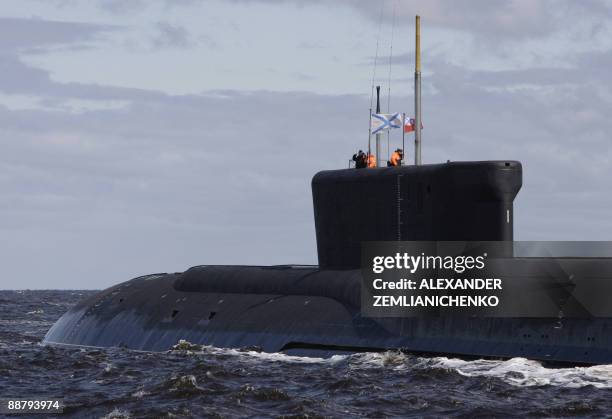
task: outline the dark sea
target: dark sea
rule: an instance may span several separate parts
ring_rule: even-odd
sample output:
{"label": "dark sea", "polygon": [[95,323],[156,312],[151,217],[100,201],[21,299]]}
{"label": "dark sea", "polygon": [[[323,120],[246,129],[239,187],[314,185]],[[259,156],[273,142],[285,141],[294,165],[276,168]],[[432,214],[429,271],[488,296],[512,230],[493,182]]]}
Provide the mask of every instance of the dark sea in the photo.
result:
{"label": "dark sea", "polygon": [[337,355],[329,359],[311,358],[205,347],[183,343],[175,349],[162,353],[147,353],[118,348],[108,349],[70,349],[41,346],[40,342],[51,325],[71,306],[93,291],[0,291],[0,398],[31,398],[63,397],[65,406],[62,418],[249,417],[483,417],[612,417],[612,365],[575,368],[546,368],[537,362],[519,358],[503,361],[480,360],[470,361],[440,357],[420,357],[395,352]]}

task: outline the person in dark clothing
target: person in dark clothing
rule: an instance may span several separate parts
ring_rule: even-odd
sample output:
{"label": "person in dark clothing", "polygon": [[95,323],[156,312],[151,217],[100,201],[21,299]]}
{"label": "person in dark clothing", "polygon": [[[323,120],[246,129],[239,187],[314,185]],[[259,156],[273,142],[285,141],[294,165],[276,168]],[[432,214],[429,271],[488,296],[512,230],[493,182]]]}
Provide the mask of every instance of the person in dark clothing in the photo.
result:
{"label": "person in dark clothing", "polygon": [[358,153],[354,154],[352,158],[352,159],[355,163],[355,168],[366,168],[367,166],[367,158],[365,153],[361,150],[359,150]]}

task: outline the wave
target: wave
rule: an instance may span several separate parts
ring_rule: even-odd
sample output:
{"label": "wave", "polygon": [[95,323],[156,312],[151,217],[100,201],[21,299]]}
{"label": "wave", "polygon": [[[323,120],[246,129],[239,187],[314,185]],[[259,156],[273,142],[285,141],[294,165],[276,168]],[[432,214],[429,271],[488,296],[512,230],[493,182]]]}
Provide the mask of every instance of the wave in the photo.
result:
{"label": "wave", "polygon": [[545,367],[540,362],[523,358],[514,358],[507,360],[466,360],[443,357],[419,357],[399,351],[371,352],[346,355],[335,355],[329,358],[303,357],[283,354],[220,348],[202,345],[195,345],[181,340],[171,351],[186,351],[192,354],[203,354],[232,356],[239,357],[246,361],[250,359],[256,362],[262,361],[292,363],[333,365],[347,362],[349,369],[388,368],[399,370],[424,370],[443,369],[468,377],[488,377],[497,378],[511,385],[520,387],[541,386],[552,386],[570,388],[579,388],[589,386],[600,388],[612,388],[612,365],[601,365],[586,367],[558,368]]}
{"label": "wave", "polygon": [[552,386],[570,388],[578,388],[590,386],[598,388],[612,388],[612,365],[599,365],[587,367],[557,368],[546,367],[540,362],[523,358],[514,358],[506,360],[464,360],[455,358],[439,357],[417,357],[397,351],[388,351],[388,352],[353,355],[352,364],[356,367],[384,367],[397,369],[418,370],[445,369],[459,374],[466,377],[488,377],[497,378],[511,385],[520,387],[543,386]]}
{"label": "wave", "polygon": [[439,357],[430,359],[428,363],[433,366],[448,368],[455,370],[460,374],[469,377],[494,377],[499,378],[511,385],[520,386],[539,386],[548,385],[569,388],[579,388],[589,386],[600,388],[612,388],[612,365],[601,365],[586,367],[560,368],[546,368],[540,362],[521,358],[514,358],[504,361],[481,360],[469,361]]}
{"label": "wave", "polygon": [[131,418],[130,412],[116,408],[115,409],[106,415],[101,418],[102,419],[127,419]]}
{"label": "wave", "polygon": [[257,350],[251,350],[227,348],[219,348],[214,346],[193,344],[185,340],[181,340],[168,352],[176,352],[194,355],[210,354],[213,355],[229,355],[246,359],[250,358],[254,360],[275,361],[280,362],[313,364],[320,363],[329,363],[333,364],[346,359],[350,355],[335,355],[329,358],[323,358],[300,356],[288,355],[283,353],[277,352],[270,353]]}

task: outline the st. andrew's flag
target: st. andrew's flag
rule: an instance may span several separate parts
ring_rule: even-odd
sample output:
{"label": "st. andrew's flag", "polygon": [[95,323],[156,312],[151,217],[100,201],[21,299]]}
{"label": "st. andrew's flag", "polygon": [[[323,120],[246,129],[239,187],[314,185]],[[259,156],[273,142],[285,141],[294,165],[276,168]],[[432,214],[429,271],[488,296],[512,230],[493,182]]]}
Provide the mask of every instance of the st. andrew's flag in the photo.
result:
{"label": "st. andrew's flag", "polygon": [[380,133],[382,131],[387,130],[393,128],[402,128],[402,118],[399,112],[392,114],[371,114],[371,133],[374,134]]}

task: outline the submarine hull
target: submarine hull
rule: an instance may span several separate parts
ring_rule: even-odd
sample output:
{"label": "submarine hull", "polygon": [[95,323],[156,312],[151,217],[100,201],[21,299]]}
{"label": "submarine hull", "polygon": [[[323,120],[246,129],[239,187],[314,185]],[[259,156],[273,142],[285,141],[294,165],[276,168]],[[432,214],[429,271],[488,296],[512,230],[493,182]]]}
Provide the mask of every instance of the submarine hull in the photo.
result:
{"label": "submarine hull", "polygon": [[411,352],[458,356],[503,358],[518,357],[575,364],[593,364],[612,363],[612,318],[571,319],[541,318],[414,317],[402,318],[366,318],[361,315],[359,308],[361,274],[359,270],[321,270],[315,267],[260,267],[209,266],[192,268],[181,274],[159,274],[140,277],[110,288],[78,304],[63,316],[48,332],[43,343],[53,345],[108,347],[124,347],[137,350],[164,351],[183,340],[198,344],[229,348],[247,348],[301,355],[328,356],[335,353],[397,349]]}
{"label": "submarine hull", "polygon": [[[612,318],[602,316],[576,319],[540,318],[494,318],[460,316],[369,318],[361,315],[361,251],[363,242],[390,241],[499,241],[511,243],[513,239],[514,200],[522,185],[522,165],[516,161],[476,161],[416,166],[322,171],[313,176],[312,191],[319,266],[288,266],[266,267],[240,266],[204,266],[191,268],[183,273],[151,275],[137,278],[108,289],[75,306],[50,329],[44,340],[44,344],[77,345],[102,347],[121,346],[139,350],[164,351],[182,339],[198,344],[235,348],[257,347],[264,351],[323,355],[340,351],[400,349],[416,352],[479,357],[519,357],[580,364],[612,363]],[[612,260],[583,259],[559,261],[566,272],[584,271],[586,276],[612,280]],[[510,277],[518,271],[511,266],[538,261],[522,261],[509,255]]]}

